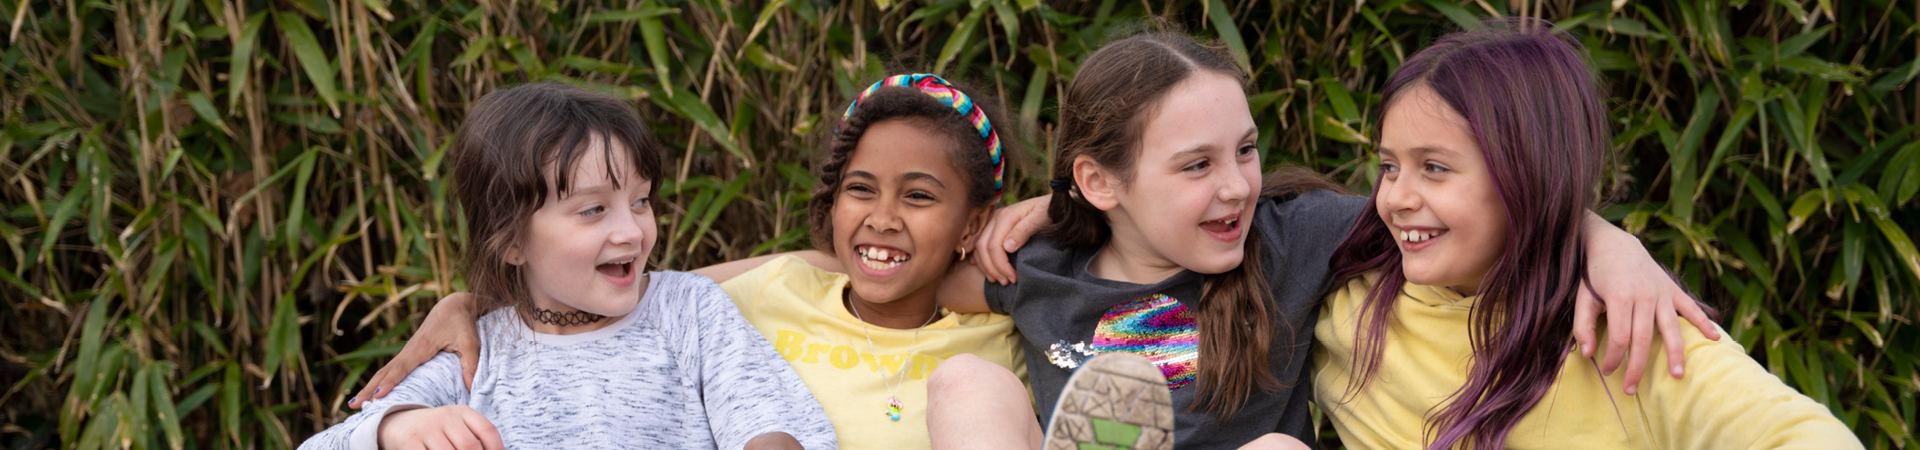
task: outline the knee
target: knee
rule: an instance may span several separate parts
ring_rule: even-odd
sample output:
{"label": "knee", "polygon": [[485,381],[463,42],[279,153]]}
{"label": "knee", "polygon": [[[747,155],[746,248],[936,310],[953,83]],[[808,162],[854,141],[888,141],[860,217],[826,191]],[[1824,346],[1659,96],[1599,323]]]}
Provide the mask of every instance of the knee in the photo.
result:
{"label": "knee", "polygon": [[986,390],[996,390],[1010,386],[1024,390],[1024,386],[1012,372],[1001,366],[971,354],[960,354],[947,359],[938,365],[928,379],[929,396]]}

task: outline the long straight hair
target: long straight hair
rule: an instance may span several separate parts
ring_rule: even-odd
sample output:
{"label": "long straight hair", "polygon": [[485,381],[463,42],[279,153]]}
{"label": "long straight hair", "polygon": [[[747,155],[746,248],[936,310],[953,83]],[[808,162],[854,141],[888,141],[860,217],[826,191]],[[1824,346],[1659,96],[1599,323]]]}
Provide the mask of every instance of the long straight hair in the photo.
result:
{"label": "long straight hair", "polygon": [[[1061,99],[1058,141],[1050,177],[1057,180],[1072,180],[1071,162],[1083,154],[1123,179],[1131,179],[1147,119],[1175,85],[1199,73],[1210,72],[1227,76],[1247,87],[1247,75],[1219,49],[1206,47],[1181,34],[1147,33],[1116,40],[1101,47],[1080,66]],[[1275,317],[1268,306],[1273,302],[1260,259],[1262,244],[1261,234],[1249,228],[1242,265],[1224,273],[1207,276],[1195,319],[1199,335],[1198,378],[1207,409],[1226,424],[1256,388],[1271,391],[1282,386],[1269,369],[1267,356],[1275,333]],[[1054,221],[1041,234],[1065,247],[1090,247],[1105,244],[1112,234],[1103,212],[1078,196],[1063,193],[1054,195],[1048,209]],[[1293,169],[1267,175],[1262,187],[1262,197],[1319,188],[1339,190],[1338,186],[1306,170]]]}
{"label": "long straight hair", "polygon": [[[1568,353],[1576,294],[1586,280],[1582,224],[1586,210],[1595,204],[1602,163],[1610,138],[1596,74],[1588,67],[1581,45],[1543,20],[1489,21],[1483,29],[1449,34],[1412,56],[1389,78],[1375,124],[1409,90],[1424,85],[1464,118],[1483,154],[1505,212],[1508,234],[1504,250],[1485,275],[1468,323],[1474,358],[1465,383],[1429,420],[1430,449],[1449,449],[1463,442],[1475,449],[1504,449],[1505,437],[1555,382]],[[1348,387],[1348,396],[1361,390],[1378,372],[1390,313],[1405,284],[1401,255],[1377,210],[1378,190],[1332,258],[1332,266],[1342,281],[1380,271],[1378,282],[1364,301],[1356,334],[1355,375]]]}

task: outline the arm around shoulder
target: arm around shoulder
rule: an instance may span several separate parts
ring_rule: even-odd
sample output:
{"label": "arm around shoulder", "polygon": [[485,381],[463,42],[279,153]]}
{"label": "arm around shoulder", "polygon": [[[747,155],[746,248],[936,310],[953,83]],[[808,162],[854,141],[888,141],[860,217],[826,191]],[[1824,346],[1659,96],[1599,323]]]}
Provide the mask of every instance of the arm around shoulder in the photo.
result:
{"label": "arm around shoulder", "polygon": [[393,388],[391,395],[368,401],[362,411],[308,439],[299,447],[303,450],[338,449],[371,450],[379,448],[381,428],[392,417],[408,411],[464,404],[468,397],[467,389],[462,381],[461,366],[458,356],[448,353],[441,353],[418,367],[412,374]]}
{"label": "arm around shoulder", "polygon": [[[1659,422],[1666,426],[1657,429],[1657,438],[1668,442],[1662,448],[1695,449],[1732,448],[1777,449],[1862,449],[1862,443],[1833,413],[1832,409],[1788,386],[1746,354],[1741,346],[1729,340],[1709,340],[1684,323],[1690,369],[1684,378],[1652,377],[1640,401],[1651,403],[1648,413],[1670,415]],[[1656,363],[1665,356],[1655,353]]]}

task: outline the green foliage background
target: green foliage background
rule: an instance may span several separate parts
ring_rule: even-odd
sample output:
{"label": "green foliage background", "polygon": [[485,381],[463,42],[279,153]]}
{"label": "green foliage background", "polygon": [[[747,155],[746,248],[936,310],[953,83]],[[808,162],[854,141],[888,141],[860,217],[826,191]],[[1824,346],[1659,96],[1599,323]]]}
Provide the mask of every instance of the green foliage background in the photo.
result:
{"label": "green foliage background", "polygon": [[1920,110],[1918,2],[1891,0],[1730,0],[1635,2],[1626,0],[1086,1],[1041,5],[1035,0],[524,1],[314,0],[0,0],[0,125],[0,408],[0,447],[283,448],[352,411],[342,407],[363,374],[392,353],[435,298],[463,285],[452,262],[462,228],[446,199],[443,153],[470,100],[489,90],[532,80],[560,80],[630,98],[675,153],[655,267],[682,268],[802,246],[811,154],[846,98],[896,64],[966,78],[995,91],[1022,120],[1034,155],[1012,172],[1010,196],[1037,194],[1058,91],[1093,47],[1153,15],[1223,42],[1256,79],[1255,110],[1265,163],[1307,165],[1365,191],[1374,173],[1365,138],[1384,78],[1408,55],[1438,35],[1495,15],[1551,18],[1581,37],[1610,85],[1621,174],[1612,179],[1619,203],[1607,210],[1724,313],[1723,326],[1775,375],[1827,405],[1873,448],[1915,448],[1920,359],[1920,258],[1911,239],[1920,222]]}

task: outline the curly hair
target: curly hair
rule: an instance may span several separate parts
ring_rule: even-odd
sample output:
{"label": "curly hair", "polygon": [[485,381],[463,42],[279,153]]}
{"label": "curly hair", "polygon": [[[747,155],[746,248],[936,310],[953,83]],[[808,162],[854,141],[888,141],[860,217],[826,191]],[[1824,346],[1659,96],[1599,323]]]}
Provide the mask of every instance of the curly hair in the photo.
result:
{"label": "curly hair", "polygon": [[[967,178],[969,204],[975,207],[991,206],[995,201],[994,166],[988,153],[986,139],[951,106],[916,89],[905,87],[885,86],[863,99],[832,135],[825,155],[816,168],[818,181],[806,206],[812,243],[818,250],[833,254],[832,209],[839,193],[846,166],[865,131],[873,125],[890,120],[900,120],[947,138],[953,167]],[[960,83],[952,83],[955,88],[967,93],[993,124],[1000,136],[1018,136],[1013,130],[1006,128],[1011,122],[1002,120],[1003,110],[998,99]],[[1002,139],[1003,158],[1010,158],[1019,153],[1017,139]]]}

